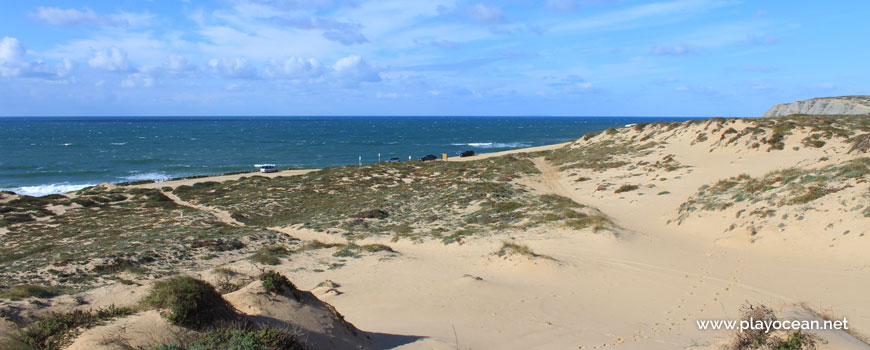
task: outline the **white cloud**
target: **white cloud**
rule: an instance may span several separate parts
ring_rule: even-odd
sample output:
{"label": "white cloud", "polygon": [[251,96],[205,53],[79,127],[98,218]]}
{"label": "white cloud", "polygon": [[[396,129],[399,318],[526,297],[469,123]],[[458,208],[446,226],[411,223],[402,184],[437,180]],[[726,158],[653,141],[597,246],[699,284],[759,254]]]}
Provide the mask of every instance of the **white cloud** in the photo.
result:
{"label": "white cloud", "polygon": [[249,79],[255,79],[259,78],[255,68],[244,58],[217,58],[209,60],[209,66],[212,72],[218,76],[230,78]]}
{"label": "white cloud", "polygon": [[196,77],[201,70],[200,67],[193,63],[188,58],[178,55],[170,54],[167,61],[157,65],[151,65],[142,67],[142,72],[154,77]]}
{"label": "white cloud", "polygon": [[71,60],[67,59],[62,60],[61,64],[54,66],[46,64],[41,61],[28,61],[26,58],[26,51],[24,47],[17,38],[5,37],[0,42],[0,77],[26,77],[48,79],[56,79],[65,77],[70,73],[73,68],[73,64]]}
{"label": "white cloud", "polygon": [[24,55],[25,51],[23,46],[16,38],[4,37],[0,43],[0,75],[7,77],[20,75],[25,66]]}
{"label": "white cloud", "polygon": [[102,26],[117,27],[140,26],[149,24],[154,16],[146,12],[141,14],[125,12],[121,12],[109,15],[99,15],[89,8],[85,7],[81,10],[75,9],[63,9],[52,7],[38,7],[35,13],[30,13],[29,16],[33,19],[57,26]]}
{"label": "white cloud", "polygon": [[93,56],[88,61],[89,66],[93,68],[102,69],[115,72],[130,72],[135,70],[128,62],[126,53],[117,47],[111,47],[111,48],[95,51]]}
{"label": "white cloud", "polygon": [[273,61],[265,68],[264,75],[270,78],[298,80],[310,79],[320,77],[326,72],[326,68],[314,58],[305,59],[297,57],[293,57],[283,60],[277,60]]}
{"label": "white cloud", "polygon": [[339,59],[333,66],[335,73],[339,78],[350,81],[367,82],[377,82],[381,80],[380,74],[359,56],[350,56]]}

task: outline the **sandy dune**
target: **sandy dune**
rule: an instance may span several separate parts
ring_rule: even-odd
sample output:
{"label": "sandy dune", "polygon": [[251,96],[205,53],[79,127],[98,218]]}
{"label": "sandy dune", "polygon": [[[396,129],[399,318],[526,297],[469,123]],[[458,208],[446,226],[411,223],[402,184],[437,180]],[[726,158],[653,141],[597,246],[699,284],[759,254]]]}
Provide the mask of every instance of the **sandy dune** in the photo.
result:
{"label": "sandy dune", "polygon": [[[372,348],[438,349],[718,349],[731,341],[734,331],[698,330],[696,320],[738,319],[740,307],[748,303],[769,305],[785,319],[808,319],[820,317],[811,310],[833,317],[847,317],[852,332],[814,331],[819,349],[870,349],[860,338],[870,333],[870,255],[864,253],[870,246],[870,219],[844,207],[867,202],[868,184],[859,180],[806,206],[781,207],[776,217],[742,217],[735,212],[765,204],[743,202],[719,211],[681,213],[680,207],[704,186],[743,174],[753,177],[792,167],[811,168],[838,164],[867,154],[848,153],[849,141],[835,138],[818,148],[803,147],[800,140],[808,134],[799,130],[784,139],[785,149],[773,152],[747,146],[746,140],[728,144],[717,136],[726,126],[741,131],[753,126],[749,122],[733,120],[715,130],[711,123],[691,124],[682,129],[663,132],[664,127],[628,128],[571,143],[452,159],[458,161],[558,149],[590,147],[606,138],[631,142],[653,141],[658,143],[646,151],[619,156],[627,165],[595,171],[581,167],[560,166],[536,152],[532,159],[540,174],[516,180],[535,193],[559,195],[602,210],[618,228],[597,232],[559,227],[507,230],[448,245],[438,241],[391,241],[383,237],[367,238],[357,244],[381,243],[390,245],[398,254],[355,257],[337,269],[313,270],[330,256],[332,250],[313,250],[296,254],[275,268],[304,290],[310,290],[370,336]],[[307,241],[344,242],[342,237],[293,227],[269,228]],[[538,255],[495,255],[506,240],[527,245]],[[247,260],[228,261],[226,266],[254,275],[261,268]],[[157,187],[234,179],[240,175],[143,185]],[[186,203],[235,225],[241,225],[221,209]],[[238,298],[229,296],[241,308],[258,314],[279,314]],[[668,170],[653,166],[670,160],[680,165]],[[614,189],[629,183],[637,188],[617,193]],[[314,170],[277,173],[269,176],[288,176]],[[697,137],[698,133],[710,133],[710,139]],[[805,221],[794,218],[799,210]]]}

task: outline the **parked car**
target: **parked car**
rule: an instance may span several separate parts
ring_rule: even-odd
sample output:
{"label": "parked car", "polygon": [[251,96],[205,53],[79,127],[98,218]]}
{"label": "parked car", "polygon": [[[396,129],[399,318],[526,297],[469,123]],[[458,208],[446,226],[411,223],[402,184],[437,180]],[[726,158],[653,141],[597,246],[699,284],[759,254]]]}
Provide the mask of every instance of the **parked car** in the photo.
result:
{"label": "parked car", "polygon": [[257,164],[256,167],[259,167],[259,171],[263,173],[273,173],[278,171],[278,170],[275,164]]}
{"label": "parked car", "polygon": [[465,157],[474,156],[475,154],[476,153],[472,150],[468,150],[461,153],[460,152],[460,157]]}
{"label": "parked car", "polygon": [[400,159],[397,157],[392,157],[394,158],[390,158],[387,162],[400,162]]}
{"label": "parked car", "polygon": [[430,161],[439,159],[435,156],[435,155],[429,154],[419,159],[422,161]]}

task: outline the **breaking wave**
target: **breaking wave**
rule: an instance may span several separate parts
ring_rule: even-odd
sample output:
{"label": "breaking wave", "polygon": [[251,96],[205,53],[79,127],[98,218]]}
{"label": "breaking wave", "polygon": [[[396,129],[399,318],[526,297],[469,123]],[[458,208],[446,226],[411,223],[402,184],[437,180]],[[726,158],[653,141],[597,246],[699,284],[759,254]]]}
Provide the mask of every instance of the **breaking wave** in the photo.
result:
{"label": "breaking wave", "polygon": [[96,185],[97,184],[75,184],[62,183],[58,184],[54,184],[30,186],[25,186],[14,188],[3,189],[1,190],[11,191],[21,195],[36,196],[44,196],[52,194],[60,194],[79,190],[88,187]]}
{"label": "breaking wave", "polygon": [[517,148],[530,147],[532,144],[521,142],[511,142],[507,143],[491,142],[474,142],[472,143],[453,143],[450,145],[457,146],[467,146],[471,147],[484,149],[497,148]]}

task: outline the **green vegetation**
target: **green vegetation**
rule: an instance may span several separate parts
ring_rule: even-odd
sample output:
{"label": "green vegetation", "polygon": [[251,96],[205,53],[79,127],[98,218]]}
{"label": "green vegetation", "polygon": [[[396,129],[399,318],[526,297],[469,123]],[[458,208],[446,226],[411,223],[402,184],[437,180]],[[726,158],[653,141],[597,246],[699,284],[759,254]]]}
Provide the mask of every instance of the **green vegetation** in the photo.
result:
{"label": "green vegetation", "polygon": [[201,328],[206,327],[219,320],[229,320],[236,317],[235,311],[222,297],[213,286],[204,281],[187,276],[178,276],[156,282],[149,293],[142,301],[143,306],[164,310],[164,315],[169,322],[178,325],[193,328]]}
{"label": "green vegetation", "polygon": [[626,184],[622,185],[613,192],[617,193],[621,193],[626,192],[633,191],[639,188],[639,186],[631,184]]}
{"label": "green vegetation", "polygon": [[800,331],[794,331],[788,335],[785,339],[778,338],[772,341],[768,348],[775,350],[804,350],[815,349],[815,341],[809,336],[804,334]]}
{"label": "green vegetation", "polygon": [[277,265],[281,263],[280,257],[284,257],[288,255],[289,251],[282,246],[273,245],[271,246],[265,246],[261,248],[253,255],[252,254],[251,260],[257,263],[267,265]]}
{"label": "green vegetation", "polygon": [[[729,348],[733,350],[759,350],[763,349],[778,350],[808,350],[815,349],[815,342],[812,337],[799,331],[786,332],[784,337],[775,335],[776,332],[768,332],[763,329],[749,329],[736,332],[736,335]],[[776,321],[777,318],[772,310],[764,305],[754,305],[748,304],[741,308],[741,320],[752,322],[763,322],[768,323]]]}
{"label": "green vegetation", "polygon": [[[762,329],[750,329],[748,330],[738,331],[730,349],[737,350],[759,349],[767,344],[771,334]],[[771,309],[764,305],[754,305],[748,304],[741,307],[741,320],[756,322],[765,322],[769,323],[777,320],[775,313]]]}
{"label": "green vegetation", "polygon": [[714,211],[726,209],[740,202],[754,203],[763,202],[770,208],[763,210],[754,210],[748,214],[763,217],[775,215],[775,208],[792,205],[802,205],[812,203],[813,201],[870,179],[870,158],[859,158],[838,164],[814,169],[787,169],[771,172],[759,178],[753,178],[745,174],[739,176],[721,180],[711,185],[702,186],[699,191],[680,207],[680,221],[696,210]]}
{"label": "green vegetation", "polygon": [[[189,202],[230,209],[235,218],[249,226],[266,227],[300,225],[304,228],[340,234],[350,241],[375,235],[392,236],[394,240],[403,239],[421,240],[427,238],[439,239],[446,243],[461,242],[462,238],[480,232],[533,226],[553,222],[541,218],[555,211],[547,196],[532,195],[525,187],[511,181],[521,176],[539,173],[533,163],[524,156],[510,155],[465,162],[403,162],[329,168],[299,176],[270,178],[256,176],[233,181],[205,183],[192,186],[180,186],[172,192]],[[336,251],[338,257],[351,257],[360,255],[353,245]]]}
{"label": "green vegetation", "polygon": [[78,333],[82,329],[86,329],[101,325],[105,321],[134,314],[135,310],[131,308],[119,308],[114,306],[106,308],[88,311],[76,310],[64,313],[52,313],[45,317],[39,319],[24,329],[13,335],[11,340],[17,343],[21,349],[44,350],[59,350],[66,346]]}
{"label": "green vegetation", "polygon": [[497,256],[505,256],[513,254],[517,254],[526,256],[531,257],[538,257],[538,254],[534,253],[527,245],[523,244],[519,244],[512,242],[504,241],[500,249],[496,253]]}
{"label": "green vegetation", "polygon": [[546,155],[546,159],[563,169],[574,168],[590,169],[594,171],[602,171],[615,168],[620,168],[630,163],[622,158],[629,156],[647,155],[656,144],[655,142],[648,142],[642,143],[631,140],[627,141],[621,141],[615,138],[601,138],[600,140],[578,147],[567,146],[550,152]]}
{"label": "green vegetation", "polygon": [[290,331],[272,328],[260,329],[250,329],[250,327],[242,327],[238,328],[221,328],[200,333],[185,340],[155,345],[149,350],[305,350],[306,348],[296,334]]}
{"label": "green vegetation", "polygon": [[591,215],[585,216],[581,218],[569,221],[567,224],[571,227],[576,230],[581,230],[590,227],[596,232],[612,227],[613,225],[612,221],[606,217],[602,215],[597,214],[595,215]]}
{"label": "green vegetation", "polygon": [[381,244],[358,245],[353,243],[350,243],[343,246],[332,255],[338,257],[352,257],[354,258],[359,257],[362,252],[375,253],[380,252],[397,253],[391,247]]}
{"label": "green vegetation", "polygon": [[[3,222],[20,221],[19,215],[33,218],[7,226],[8,231],[0,237],[0,285],[33,284],[52,284],[73,291],[118,280],[120,274],[132,274],[152,276],[171,275],[175,269],[204,264],[200,257],[255,251],[263,246],[279,244],[292,247],[298,242],[285,234],[255,227],[236,227],[224,224],[208,213],[175,204],[159,190],[132,188],[108,188],[98,186],[79,191],[75,200],[62,196],[31,197],[22,196],[0,205],[0,218]],[[65,208],[64,215],[55,215],[48,206]]]}
{"label": "green vegetation", "polygon": [[12,286],[4,290],[0,290],[0,299],[18,300],[30,297],[43,298],[48,298],[53,297],[59,294],[60,290],[54,287],[47,287],[39,285],[25,284]]}
{"label": "green vegetation", "polygon": [[274,271],[267,271],[260,276],[260,280],[265,290],[270,293],[278,294],[291,293],[297,301],[302,301],[302,297],[301,293],[291,281],[286,277]]}
{"label": "green vegetation", "polygon": [[238,220],[250,226],[270,227],[300,224],[306,228],[323,231],[328,228],[339,229],[348,237],[364,237],[368,235],[389,235],[418,236],[423,234],[418,231],[424,224],[434,223],[443,226],[459,227],[462,221],[457,212],[476,203],[493,199],[523,197],[524,189],[511,183],[514,178],[539,172],[530,161],[513,155],[468,162],[410,162],[373,164],[360,167],[350,166],[329,168],[299,176],[270,178],[256,176],[220,183],[208,183],[191,186],[180,186],[172,192],[185,200],[211,206],[230,208]]}

